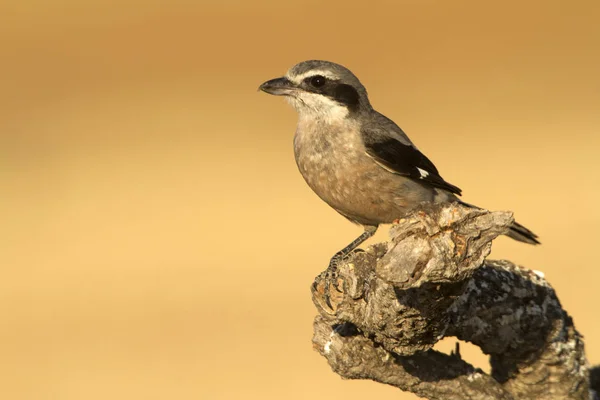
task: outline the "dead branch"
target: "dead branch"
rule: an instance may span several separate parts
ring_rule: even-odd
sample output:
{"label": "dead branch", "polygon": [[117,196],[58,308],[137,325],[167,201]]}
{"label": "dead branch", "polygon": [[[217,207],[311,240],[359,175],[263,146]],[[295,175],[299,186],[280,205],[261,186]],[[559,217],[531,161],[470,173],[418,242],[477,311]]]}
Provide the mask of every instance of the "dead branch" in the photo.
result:
{"label": "dead branch", "polygon": [[[555,292],[540,272],[528,270],[506,261],[486,261],[493,239],[507,231],[513,220],[510,212],[492,212],[453,205],[416,212],[392,225],[390,242],[373,245],[364,252],[352,254],[339,268],[338,290],[330,288],[332,309],[324,300],[324,273],[317,277],[313,286],[313,300],[319,312],[314,324],[313,345],[328,361],[333,370],[344,378],[372,380],[388,384],[430,399],[589,399],[596,395],[590,388],[589,370],[584,351],[584,344],[567,312],[563,310]],[[473,343],[490,356],[491,374],[486,374],[462,360],[458,354],[447,355],[431,349],[442,337],[453,337]]]}

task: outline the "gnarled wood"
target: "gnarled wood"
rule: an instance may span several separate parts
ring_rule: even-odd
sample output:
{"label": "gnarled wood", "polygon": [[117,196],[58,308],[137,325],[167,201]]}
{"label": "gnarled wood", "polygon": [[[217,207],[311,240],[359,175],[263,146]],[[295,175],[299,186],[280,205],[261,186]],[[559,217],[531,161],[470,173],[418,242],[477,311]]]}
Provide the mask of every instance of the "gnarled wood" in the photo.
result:
{"label": "gnarled wood", "polygon": [[[486,261],[493,239],[506,232],[513,220],[510,212],[493,212],[452,204],[413,213],[392,226],[390,242],[373,245],[364,252],[352,254],[339,268],[338,289],[331,287],[331,309],[324,299],[324,274],[317,277],[313,286],[313,300],[320,314],[315,320],[313,344],[328,361],[334,371],[346,378],[375,380],[432,399],[588,399],[596,393],[590,390],[589,375],[582,338],[575,329],[572,320],[562,308],[554,290],[545,280],[542,273],[525,269],[506,261]],[[490,356],[491,374],[486,374],[453,355],[436,352],[432,348],[441,338],[450,336],[474,343]]]}

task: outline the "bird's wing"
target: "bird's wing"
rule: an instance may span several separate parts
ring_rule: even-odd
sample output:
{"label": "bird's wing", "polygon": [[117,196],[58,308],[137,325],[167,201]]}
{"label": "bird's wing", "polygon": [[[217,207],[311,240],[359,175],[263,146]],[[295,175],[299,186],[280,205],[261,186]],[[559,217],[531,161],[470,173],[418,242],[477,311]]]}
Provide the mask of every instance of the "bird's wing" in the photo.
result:
{"label": "bird's wing", "polygon": [[361,135],[368,155],[381,166],[390,172],[408,177],[461,196],[461,189],[445,181],[440,175],[434,164],[412,144],[406,135],[395,123],[379,113],[375,121],[365,125],[361,128]]}

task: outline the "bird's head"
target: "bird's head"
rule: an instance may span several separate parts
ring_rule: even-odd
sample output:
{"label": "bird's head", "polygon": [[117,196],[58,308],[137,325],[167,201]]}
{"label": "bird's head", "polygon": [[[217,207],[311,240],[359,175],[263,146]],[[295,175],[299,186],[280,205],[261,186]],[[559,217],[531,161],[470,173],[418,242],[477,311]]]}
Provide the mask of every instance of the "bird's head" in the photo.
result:
{"label": "bird's head", "polygon": [[309,118],[322,119],[334,122],[359,113],[371,109],[366,90],[355,75],[349,70],[341,65],[326,61],[314,60],[309,60],[297,64],[288,70],[285,76],[267,81],[258,88],[268,94],[285,96],[298,112],[301,118]]}

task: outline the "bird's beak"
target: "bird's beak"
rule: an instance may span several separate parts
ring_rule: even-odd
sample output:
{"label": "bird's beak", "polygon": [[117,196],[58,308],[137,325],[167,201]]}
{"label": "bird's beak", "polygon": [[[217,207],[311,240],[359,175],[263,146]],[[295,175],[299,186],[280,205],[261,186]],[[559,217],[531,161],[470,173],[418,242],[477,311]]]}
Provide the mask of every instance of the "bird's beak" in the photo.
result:
{"label": "bird's beak", "polygon": [[267,81],[260,85],[259,89],[269,94],[276,95],[288,95],[296,89],[293,83],[285,77],[281,77]]}

